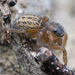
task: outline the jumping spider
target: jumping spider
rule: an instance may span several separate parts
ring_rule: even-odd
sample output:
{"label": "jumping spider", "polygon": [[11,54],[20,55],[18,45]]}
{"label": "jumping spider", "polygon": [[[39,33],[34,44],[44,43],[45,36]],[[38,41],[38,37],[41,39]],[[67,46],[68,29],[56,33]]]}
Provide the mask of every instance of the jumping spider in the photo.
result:
{"label": "jumping spider", "polygon": [[65,47],[67,39],[67,35],[63,28],[59,23],[49,22],[48,23],[49,18],[47,17],[45,17],[41,18],[35,15],[24,15],[22,16],[21,16],[15,20],[11,28],[2,28],[2,30],[7,30],[11,32],[22,33],[23,33],[27,36],[25,37],[31,38],[35,38],[36,36],[37,40],[37,54],[40,46],[41,40],[42,38],[43,40],[43,42],[49,44],[49,49],[54,48],[52,49],[59,50],[63,51],[63,59],[66,66],[67,64],[67,53],[64,47]]}

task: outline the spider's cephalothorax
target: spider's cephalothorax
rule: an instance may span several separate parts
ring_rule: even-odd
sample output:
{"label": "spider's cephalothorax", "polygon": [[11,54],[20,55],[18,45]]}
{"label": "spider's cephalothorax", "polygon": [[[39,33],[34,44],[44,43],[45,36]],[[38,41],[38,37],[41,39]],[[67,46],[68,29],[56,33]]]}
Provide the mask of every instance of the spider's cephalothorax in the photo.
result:
{"label": "spider's cephalothorax", "polygon": [[60,37],[64,36],[64,32],[65,34],[64,29],[59,23],[52,23],[52,25],[55,24],[55,28],[53,28],[52,32],[58,36]]}
{"label": "spider's cephalothorax", "polygon": [[45,44],[46,42],[49,46],[49,49],[54,48],[52,49],[59,50],[63,51],[63,58],[66,66],[67,64],[67,53],[64,47],[65,47],[67,39],[67,35],[64,30],[62,26],[60,24],[52,22],[46,22],[48,21],[48,17],[45,17],[41,18],[35,15],[24,15],[22,16],[21,16],[15,20],[12,26],[12,28],[3,28],[3,30],[8,30],[12,32],[20,33],[24,33],[26,37],[31,38],[35,38],[33,37],[37,38],[37,53],[38,51],[40,46],[41,40],[42,39]]}

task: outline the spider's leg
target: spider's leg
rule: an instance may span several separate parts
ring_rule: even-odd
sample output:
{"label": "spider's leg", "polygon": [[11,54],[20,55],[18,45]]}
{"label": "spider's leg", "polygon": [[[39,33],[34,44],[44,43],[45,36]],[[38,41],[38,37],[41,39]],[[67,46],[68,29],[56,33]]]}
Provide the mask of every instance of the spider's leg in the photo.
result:
{"label": "spider's leg", "polygon": [[42,30],[38,33],[37,42],[37,54],[40,46],[40,45],[43,35],[43,30]]}
{"label": "spider's leg", "polygon": [[[63,42],[62,38],[57,39],[56,41],[59,46],[63,46]],[[58,53],[58,55],[61,54],[62,51],[60,50]]]}
{"label": "spider's leg", "polygon": [[53,42],[52,47],[52,48],[56,50],[60,50],[63,51],[63,59],[66,66],[67,64],[67,53],[64,47],[62,46],[57,45],[59,44],[54,44]]}
{"label": "spider's leg", "polygon": [[20,29],[8,28],[1,28],[1,30],[7,30],[11,32],[22,33],[24,33],[27,37],[31,37],[32,34],[28,32],[28,31],[24,29]]}
{"label": "spider's leg", "polygon": [[53,39],[54,40],[50,31],[49,30],[45,31],[47,32],[49,40],[49,48],[50,50],[53,43]]}
{"label": "spider's leg", "polygon": [[42,16],[43,23],[44,25],[47,21],[48,23],[49,18],[45,16],[43,18]]}
{"label": "spider's leg", "polygon": [[65,46],[67,41],[67,37],[68,39],[66,32],[64,35],[63,44],[64,48]]}
{"label": "spider's leg", "polygon": [[60,38],[55,41],[59,44],[57,45],[60,45],[61,46],[63,42],[62,43],[62,38],[60,39]]}

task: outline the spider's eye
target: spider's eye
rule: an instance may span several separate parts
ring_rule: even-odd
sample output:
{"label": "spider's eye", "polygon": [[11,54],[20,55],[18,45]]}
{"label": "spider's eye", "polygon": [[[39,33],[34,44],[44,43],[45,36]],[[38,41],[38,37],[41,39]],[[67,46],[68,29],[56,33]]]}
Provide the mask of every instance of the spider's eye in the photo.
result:
{"label": "spider's eye", "polygon": [[57,33],[57,30],[52,31],[55,33]]}

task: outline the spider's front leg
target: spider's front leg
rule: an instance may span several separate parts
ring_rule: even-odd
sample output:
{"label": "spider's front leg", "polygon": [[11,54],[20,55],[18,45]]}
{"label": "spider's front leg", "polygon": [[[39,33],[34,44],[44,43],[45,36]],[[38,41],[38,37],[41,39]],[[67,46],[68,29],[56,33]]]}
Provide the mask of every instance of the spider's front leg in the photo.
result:
{"label": "spider's front leg", "polygon": [[66,66],[67,64],[67,53],[64,47],[62,46],[57,45],[59,44],[54,44],[53,42],[52,47],[52,48],[56,50],[60,50],[63,51],[63,59]]}
{"label": "spider's front leg", "polygon": [[64,33],[63,45],[65,47],[67,41],[67,37],[68,38],[66,33]]}
{"label": "spider's front leg", "polygon": [[53,39],[54,40],[50,31],[49,30],[45,31],[47,32],[49,40],[49,48],[50,50],[53,43]]}
{"label": "spider's front leg", "polygon": [[43,30],[42,30],[38,33],[37,42],[37,54],[40,46],[40,45],[43,35]]}

